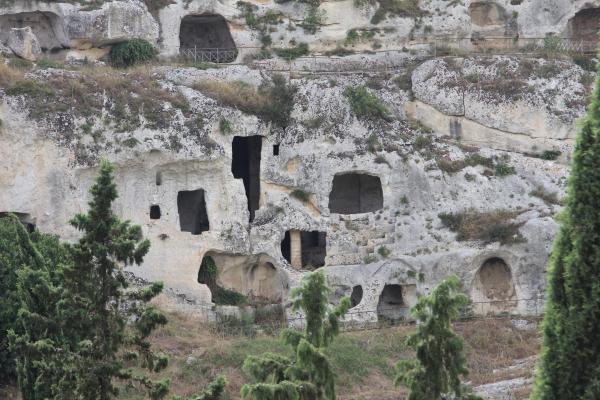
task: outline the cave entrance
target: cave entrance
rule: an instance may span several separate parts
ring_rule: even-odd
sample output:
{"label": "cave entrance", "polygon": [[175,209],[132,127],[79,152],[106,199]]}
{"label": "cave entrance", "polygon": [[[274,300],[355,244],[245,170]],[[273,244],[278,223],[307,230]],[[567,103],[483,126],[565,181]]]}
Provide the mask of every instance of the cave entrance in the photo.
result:
{"label": "cave entrance", "polygon": [[209,251],[204,256],[198,274],[198,283],[207,285],[211,292],[213,302],[217,304],[230,305],[242,305],[248,300],[255,304],[274,303],[280,303],[284,295],[284,278],[274,265],[272,258],[265,254],[247,255],[224,253]]}
{"label": "cave entrance", "polygon": [[289,262],[292,267],[299,269],[306,269],[313,270],[325,265],[326,249],[326,232],[312,231],[288,230],[285,234],[281,244],[281,248],[282,256]]}
{"label": "cave entrance", "polygon": [[507,18],[505,9],[500,5],[493,2],[474,2],[469,5],[469,13],[471,17],[471,21],[476,25],[480,27],[499,26],[503,26]]}
{"label": "cave entrance", "polygon": [[494,257],[488,259],[484,262],[476,273],[472,288],[473,310],[475,313],[484,314],[506,312],[513,310],[516,306],[516,294],[511,272],[510,268],[504,260],[498,257]]}
{"label": "cave entrance", "polygon": [[376,176],[358,173],[345,173],[334,176],[332,188],[329,197],[329,208],[331,213],[352,214],[370,212],[378,210],[383,207],[383,193],[380,178]]}
{"label": "cave entrance", "polygon": [[11,29],[16,28],[30,27],[34,35],[36,36],[42,50],[47,51],[58,50],[69,47],[69,42],[61,18],[56,14],[49,12],[28,12],[13,14],[8,14],[0,15],[0,43],[7,43],[8,37]]}
{"label": "cave entrance", "polygon": [[411,303],[416,297],[416,285],[386,284],[379,297],[377,308],[378,319],[383,320],[401,320],[405,319],[409,316]]}
{"label": "cave entrance", "polygon": [[177,204],[179,216],[180,228],[182,232],[189,232],[193,235],[197,235],[209,230],[209,221],[206,208],[205,197],[205,193],[203,189],[197,189],[199,190],[187,191],[182,191],[178,192],[177,200]]}
{"label": "cave entrance", "polygon": [[362,301],[363,295],[363,289],[361,285],[357,285],[353,287],[350,298],[351,302],[351,308],[353,308],[357,306]]}
{"label": "cave entrance", "polygon": [[227,22],[223,16],[215,14],[205,14],[201,15],[188,15],[181,20],[179,39],[180,39],[180,53],[187,58],[192,58],[196,61],[223,63],[233,62],[237,56],[237,50]]}
{"label": "cave entrance", "polygon": [[577,12],[574,17],[569,20],[568,27],[569,35],[574,41],[581,42],[585,51],[595,51],[598,43],[598,32],[600,25],[600,8],[589,8]]}
{"label": "cave entrance", "polygon": [[255,136],[243,137],[235,136],[232,143],[232,173],[235,179],[242,179],[247,197],[248,208],[250,215],[250,222],[254,221],[255,211],[259,208],[260,192],[260,167],[262,143],[262,136]]}
{"label": "cave entrance", "polygon": [[31,214],[26,213],[14,212],[0,212],[0,218],[6,217],[10,214],[12,214],[16,216],[24,227],[30,233],[34,232],[36,228],[35,218],[32,218]]}

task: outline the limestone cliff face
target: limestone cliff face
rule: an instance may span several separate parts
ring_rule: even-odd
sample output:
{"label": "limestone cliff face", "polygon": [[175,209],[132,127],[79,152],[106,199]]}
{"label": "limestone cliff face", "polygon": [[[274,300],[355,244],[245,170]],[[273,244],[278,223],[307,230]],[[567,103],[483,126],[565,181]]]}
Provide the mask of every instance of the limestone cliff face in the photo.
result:
{"label": "limestone cliff face", "polygon": [[[210,318],[237,310],[214,306],[214,293],[197,279],[201,264],[209,256],[218,268],[217,285],[241,293],[257,303],[286,303],[291,289],[307,271],[323,267],[335,291],[332,301],[351,295],[354,306],[352,318],[362,322],[406,317],[408,307],[448,274],[457,274],[474,301],[473,312],[515,312],[533,315],[542,309],[547,259],[557,226],[553,216],[560,210],[577,118],[582,116],[594,76],[570,61],[517,56],[468,56],[468,52],[503,45],[493,37],[535,37],[549,33],[579,36],[580,43],[588,43],[587,25],[594,17],[594,2],[572,1],[485,2],[421,1],[418,13],[378,10],[378,3],[356,7],[353,1],[324,2],[317,11],[326,11],[322,26],[312,35],[300,26],[309,6],[302,3],[258,3],[252,8],[239,8],[232,2],[176,1],[163,9],[148,9],[144,1],[108,1],[95,10],[69,3],[17,2],[0,11],[0,43],[13,30],[28,25],[44,53],[69,60],[103,58],[113,43],[139,36],[155,43],[164,57],[180,54],[181,46],[236,46],[235,53],[221,53],[214,61],[242,61],[266,32],[255,29],[249,14],[274,22],[268,29],[275,48],[289,46],[289,40],[309,43],[311,50],[387,48],[399,51],[299,58],[290,63],[277,57],[242,65],[235,63],[207,69],[159,66],[120,71],[100,67],[69,70],[39,67],[0,84],[0,212],[15,212],[26,222],[71,241],[78,236],[66,223],[76,213],[84,211],[99,160],[106,157],[115,163],[119,197],[114,207],[120,216],[141,225],[152,246],[143,266],[129,270],[142,279],[164,281],[171,295],[163,297],[165,305]],[[464,51],[451,57],[434,56],[442,43],[425,44],[425,37],[444,35],[468,39],[448,43]],[[361,113],[365,101],[375,108]],[[276,83],[279,96],[269,94]],[[287,71],[279,82],[276,71]]]}
{"label": "limestone cliff face", "polygon": [[[24,80],[40,84],[46,96],[16,91],[14,85],[2,92],[0,151],[0,210],[28,214],[41,230],[59,234],[67,240],[77,236],[66,224],[71,215],[84,210],[99,158],[105,157],[115,162],[119,197],[114,207],[121,216],[140,224],[153,245],[144,265],[130,270],[144,279],[164,281],[170,290],[185,297],[186,309],[211,317],[211,290],[196,280],[203,257],[212,256],[219,270],[219,284],[265,302],[283,302],[304,272],[323,265],[338,296],[356,293],[356,311],[367,311],[361,319],[399,317],[412,302],[451,272],[459,275],[477,302],[499,301],[511,311],[534,314],[542,302],[533,300],[543,295],[545,266],[556,226],[552,217],[560,208],[557,200],[563,193],[567,169],[562,163],[511,152],[465,146],[439,131],[429,131],[408,119],[404,111],[413,96],[397,82],[410,70],[400,70],[392,77],[350,75],[318,77],[292,77],[287,84],[296,87],[289,123],[283,128],[250,111],[242,112],[210,89],[231,84],[254,88],[271,82],[269,76],[244,66],[213,69],[158,67],[144,75],[130,71],[123,82],[133,82],[115,91],[108,85],[114,73],[67,72],[53,69],[30,72]],[[355,116],[345,90],[363,86],[389,109],[389,118]],[[470,236],[458,238],[440,219],[440,214],[467,212],[489,221],[472,225]],[[504,244],[479,235],[476,230],[506,222],[516,229]],[[497,259],[491,272],[481,275],[484,263]],[[87,85],[72,99],[72,85]],[[463,63],[477,63],[477,59],[466,59]],[[412,82],[420,80],[417,69]]]}

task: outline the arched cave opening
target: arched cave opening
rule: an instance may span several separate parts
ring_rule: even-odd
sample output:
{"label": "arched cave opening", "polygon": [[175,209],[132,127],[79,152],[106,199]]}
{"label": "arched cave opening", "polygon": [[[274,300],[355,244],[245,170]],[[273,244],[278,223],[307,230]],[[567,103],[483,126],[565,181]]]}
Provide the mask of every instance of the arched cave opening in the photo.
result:
{"label": "arched cave opening", "polygon": [[586,50],[595,50],[598,43],[598,31],[600,27],[600,8],[588,8],[579,11],[568,21],[568,34],[571,39],[578,41],[584,42],[584,46]]}
{"label": "arched cave opening", "polygon": [[197,235],[209,230],[209,221],[206,208],[205,197],[205,193],[203,189],[197,189],[199,190],[187,191],[179,191],[177,197],[177,204],[181,231],[185,232],[189,232],[193,235]]}
{"label": "arched cave opening", "polygon": [[378,319],[383,320],[399,320],[406,319],[410,313],[410,307],[409,298],[416,298],[416,285],[386,284],[383,289],[379,297],[377,308]]}
{"label": "arched cave opening", "polygon": [[290,230],[285,232],[284,238],[281,243],[281,249],[282,255],[294,268],[314,270],[325,265],[326,251],[326,232],[316,231],[310,231]]}
{"label": "arched cave opening", "polygon": [[8,37],[12,28],[19,28],[30,27],[33,33],[37,38],[42,50],[47,51],[59,50],[64,48],[68,48],[69,44],[63,23],[61,19],[58,15],[51,12],[42,12],[36,11],[34,12],[25,12],[21,13],[0,15],[0,43],[7,43]]}
{"label": "arched cave opening", "polygon": [[237,56],[237,50],[227,22],[223,16],[215,14],[204,14],[200,15],[189,15],[184,17],[181,21],[179,37],[180,41],[180,52],[185,55],[188,52],[194,51],[196,59],[200,61],[208,61],[220,63],[233,62]]}
{"label": "arched cave opening", "polygon": [[35,218],[33,218],[30,214],[26,213],[16,212],[0,212],[0,218],[6,217],[10,214],[12,214],[16,216],[24,227],[30,233],[34,232],[36,228]]}
{"label": "arched cave opening", "polygon": [[371,212],[383,208],[383,193],[380,178],[376,176],[359,173],[345,173],[334,176],[332,188],[329,197],[329,208],[331,213],[352,214]]}
{"label": "arched cave opening", "polygon": [[502,258],[497,257],[493,257],[488,259],[484,262],[476,273],[472,288],[473,308],[473,312],[484,314],[511,311],[516,305],[516,294],[510,267]]}
{"label": "arched cave opening", "polygon": [[351,297],[350,295],[351,304],[351,308],[353,308],[360,304],[362,300],[363,296],[363,289],[361,285],[357,285],[352,288]]}
{"label": "arched cave opening", "polygon": [[499,26],[503,26],[507,19],[507,14],[505,9],[497,3],[486,1],[484,2],[479,1],[473,2],[469,5],[469,13],[472,23],[480,27]]}
{"label": "arched cave opening", "polygon": [[269,304],[280,303],[283,297],[284,289],[283,279],[273,263],[271,258],[265,254],[253,255],[245,255],[213,252],[209,251],[203,258],[198,274],[198,282],[207,285],[211,292],[213,302],[217,304],[242,305],[250,302],[254,304]]}
{"label": "arched cave opening", "polygon": [[242,179],[247,197],[248,208],[250,215],[250,222],[254,221],[255,211],[259,208],[260,192],[260,168],[262,144],[262,136],[254,136],[244,137],[234,136],[232,144],[232,173],[235,179]]}

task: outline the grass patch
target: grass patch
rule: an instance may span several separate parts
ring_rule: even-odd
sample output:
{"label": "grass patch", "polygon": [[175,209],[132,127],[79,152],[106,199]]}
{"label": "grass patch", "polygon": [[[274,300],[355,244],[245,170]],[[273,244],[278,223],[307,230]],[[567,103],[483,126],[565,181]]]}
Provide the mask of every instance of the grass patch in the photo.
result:
{"label": "grass patch", "polygon": [[558,196],[558,192],[550,192],[546,190],[543,186],[539,186],[533,190],[529,193],[530,195],[541,199],[548,205],[561,205],[562,203]]}
{"label": "grass patch", "polygon": [[494,170],[494,175],[501,177],[503,177],[516,174],[516,172],[515,167],[508,164],[504,162],[499,162],[495,165]]}
{"label": "grass patch", "polygon": [[113,66],[123,68],[150,61],[154,59],[157,53],[157,52],[151,43],[143,39],[133,39],[115,44],[111,47],[110,56],[110,61]]}
{"label": "grass patch", "polygon": [[505,210],[498,210],[485,212],[481,212],[471,209],[466,211],[457,213],[440,213],[438,215],[444,226],[452,231],[457,233],[456,239],[460,241],[477,240],[486,243],[500,242],[501,244],[522,243],[524,239],[518,230],[522,224],[518,224],[511,222],[519,213]]}
{"label": "grass patch", "polygon": [[273,49],[276,55],[282,58],[289,60],[295,59],[308,54],[309,52],[309,48],[307,43],[302,43],[290,48],[277,48]]}
{"label": "grass patch", "polygon": [[365,86],[360,86],[355,88],[351,87],[346,88],[343,93],[348,100],[353,113],[357,118],[372,119],[382,119],[386,121],[391,121],[392,117],[389,111],[380,99],[368,92]]}
{"label": "grass patch", "polygon": [[230,134],[232,131],[232,126],[230,121],[224,118],[221,118],[219,122],[219,130],[221,134]]}
{"label": "grass patch", "polygon": [[253,114],[272,122],[281,126],[286,126],[290,120],[290,116],[294,103],[294,95],[296,92],[296,87],[288,84],[282,75],[276,74],[271,80],[265,81],[257,88],[242,81],[229,82],[212,80],[208,80],[200,81],[194,84],[193,88],[218,101],[224,105],[237,108],[244,112]]}
{"label": "grass patch", "polygon": [[14,57],[9,59],[8,66],[15,69],[22,70],[28,70],[32,68],[34,64],[30,61],[25,59]]}
{"label": "grass patch", "polygon": [[379,7],[371,19],[371,23],[377,24],[386,19],[388,15],[418,19],[428,14],[419,7],[419,0],[378,0]]}

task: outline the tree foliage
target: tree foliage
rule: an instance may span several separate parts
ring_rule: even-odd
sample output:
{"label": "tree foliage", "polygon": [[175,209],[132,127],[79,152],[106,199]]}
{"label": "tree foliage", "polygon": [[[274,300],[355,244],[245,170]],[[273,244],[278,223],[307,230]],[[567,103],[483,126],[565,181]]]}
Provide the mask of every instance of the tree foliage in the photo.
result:
{"label": "tree foliage", "polygon": [[292,291],[293,311],[302,310],[306,318],[306,324],[303,332],[292,329],[285,329],[281,335],[284,342],[293,348],[294,356],[290,358],[274,354],[267,353],[260,357],[249,356],[244,363],[244,368],[254,379],[257,383],[244,385],[242,389],[242,399],[248,400],[335,400],[335,377],[324,351],[339,332],[339,319],[346,313],[350,306],[350,299],[345,296],[337,307],[329,306],[328,299],[331,291],[321,270],[304,277],[301,286]]}
{"label": "tree foliage", "polygon": [[140,63],[152,60],[156,55],[156,49],[147,41],[143,39],[133,39],[118,43],[112,46],[110,53],[110,60],[113,65],[117,67],[129,67],[134,65]]}
{"label": "tree foliage", "polygon": [[23,400],[64,399],[108,400],[117,396],[118,390],[114,384],[120,380],[130,381],[147,389],[149,397],[153,400],[164,398],[168,392],[169,382],[165,380],[155,382],[131,366],[137,365],[152,372],[158,372],[167,366],[167,357],[153,352],[147,338],[156,327],[166,323],[166,318],[148,302],[162,290],[162,283],[154,283],[147,287],[130,289],[121,267],[130,264],[140,264],[149,248],[149,241],[143,240],[140,227],[119,219],[113,213],[111,207],[117,195],[110,162],[102,162],[99,176],[91,189],[92,198],[89,213],[76,216],[70,223],[82,232],[81,238],[75,245],[63,245],[55,238],[43,237],[37,241],[42,254],[41,261],[24,265],[18,273],[17,286],[20,305],[18,313],[20,323],[10,333],[11,347],[17,356],[17,368]]}
{"label": "tree foliage", "polygon": [[418,323],[416,331],[407,338],[407,345],[416,351],[416,359],[410,360],[402,360],[397,363],[395,381],[396,385],[406,386],[410,391],[409,400],[440,400],[445,395],[452,394],[458,399],[477,399],[476,395],[465,395],[460,376],[468,377],[468,371],[464,354],[462,340],[453,330],[452,321],[459,317],[461,309],[470,302],[468,297],[460,292],[461,284],[457,276],[451,276],[439,284],[430,295],[421,297],[411,311],[412,315]]}
{"label": "tree foliage", "polygon": [[565,209],[560,217],[561,227],[555,241],[549,267],[547,301],[543,327],[544,336],[541,360],[538,369],[537,378],[532,399],[539,400],[588,400],[600,398],[600,301],[600,81],[597,80],[590,107],[580,129],[574,152]]}

